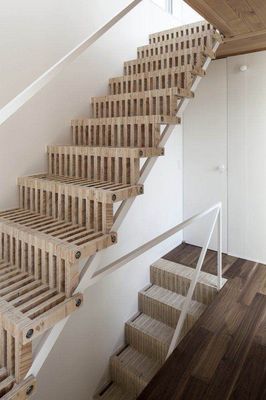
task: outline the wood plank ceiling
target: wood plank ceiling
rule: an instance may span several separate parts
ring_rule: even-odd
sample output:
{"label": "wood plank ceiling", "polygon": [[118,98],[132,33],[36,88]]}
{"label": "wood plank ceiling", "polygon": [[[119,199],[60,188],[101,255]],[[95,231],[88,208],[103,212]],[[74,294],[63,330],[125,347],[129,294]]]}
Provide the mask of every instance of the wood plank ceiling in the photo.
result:
{"label": "wood plank ceiling", "polygon": [[246,53],[263,50],[266,50],[266,0],[184,0],[188,4],[223,33],[225,37],[225,42],[219,49],[217,57],[220,58],[233,55]]}

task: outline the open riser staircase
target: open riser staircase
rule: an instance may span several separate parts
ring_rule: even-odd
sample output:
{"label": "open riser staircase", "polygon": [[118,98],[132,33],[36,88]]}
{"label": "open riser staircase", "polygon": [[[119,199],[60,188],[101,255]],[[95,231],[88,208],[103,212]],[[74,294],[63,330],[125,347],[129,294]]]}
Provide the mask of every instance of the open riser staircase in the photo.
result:
{"label": "open riser staircase", "polygon": [[[137,59],[125,62],[123,76],[110,79],[108,95],[92,98],[92,118],[85,118],[72,121],[73,145],[48,145],[48,172],[30,176],[18,178],[19,202],[18,208],[0,211],[0,313],[1,317],[0,334],[0,396],[6,399],[25,399],[32,393],[35,383],[34,377],[24,378],[32,363],[32,341],[82,305],[82,293],[75,293],[80,277],[80,262],[117,242],[117,234],[112,229],[114,221],[113,205],[117,202],[122,202],[144,193],[141,181],[141,158],[149,159],[164,155],[161,132],[163,126],[179,124],[181,106],[195,95],[191,89],[196,79],[205,75],[205,62],[212,58],[222,38],[211,25],[205,22],[190,25],[150,35],[150,44],[139,48]],[[149,364],[149,376],[143,378],[143,382],[132,382],[132,386],[143,387],[160,365],[165,356],[167,346],[178,317],[178,310],[169,311],[169,305],[161,302],[164,291],[174,290],[156,281],[154,272],[154,286],[140,293],[140,316],[126,326],[127,340],[131,345],[112,361],[112,372],[119,385],[123,377],[120,360],[126,352],[132,352],[133,360],[137,351],[143,351],[137,345],[146,347],[143,362]],[[138,340],[150,326],[165,335],[165,343],[161,343],[154,337],[154,343],[148,339],[147,347]],[[195,301],[187,328],[205,307]],[[150,361],[149,356],[156,354],[155,360]],[[177,297],[182,304],[182,297]]]}
{"label": "open riser staircase", "polygon": [[[171,341],[195,270],[189,267],[163,259],[160,259],[150,267],[150,276],[151,284],[139,293],[139,313],[125,324],[125,339],[126,345],[111,357],[110,368],[111,382],[95,397],[99,400],[125,400],[134,399],[138,396],[160,368],[166,359]],[[201,271],[183,328],[180,340],[184,337],[209,304],[213,301],[217,293],[216,276]],[[227,281],[224,278],[222,285]]]}

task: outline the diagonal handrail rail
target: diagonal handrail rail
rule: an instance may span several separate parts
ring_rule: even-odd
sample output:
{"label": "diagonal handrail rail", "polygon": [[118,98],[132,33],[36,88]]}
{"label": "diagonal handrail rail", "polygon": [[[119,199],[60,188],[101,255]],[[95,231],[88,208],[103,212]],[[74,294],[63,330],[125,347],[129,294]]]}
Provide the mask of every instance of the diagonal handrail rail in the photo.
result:
{"label": "diagonal handrail rail", "polygon": [[[220,211],[222,206],[220,202],[211,207],[197,214],[196,214],[180,223],[162,234],[151,240],[127,254],[114,261],[105,267],[95,272],[87,283],[87,287],[91,286],[98,282],[101,279],[125,265],[149,250],[185,228],[195,222],[201,219],[205,216],[208,215],[214,211],[216,211],[213,226],[212,224],[211,232],[208,237],[208,242],[204,244],[203,249],[205,251],[203,255],[202,253],[199,260],[203,262],[214,228],[216,222]],[[221,286],[221,269],[218,269],[217,286],[219,289]],[[220,268],[220,263],[218,259],[217,263]],[[221,232],[219,228],[219,239]]]}
{"label": "diagonal handrail rail", "polygon": [[44,87],[67,66],[79,57],[86,50],[110,29],[143,0],[134,0],[127,6],[104,25],[88,37],[66,55],[35,80],[0,110],[0,126],[14,114],[28,101]]}

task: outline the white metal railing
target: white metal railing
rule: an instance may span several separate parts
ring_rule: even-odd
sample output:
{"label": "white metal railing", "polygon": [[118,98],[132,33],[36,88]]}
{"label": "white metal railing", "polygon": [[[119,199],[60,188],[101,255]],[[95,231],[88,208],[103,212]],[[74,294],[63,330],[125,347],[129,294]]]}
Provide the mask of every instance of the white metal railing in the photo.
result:
{"label": "white metal railing", "polygon": [[168,352],[167,357],[171,354],[176,347],[179,341],[188,312],[195,288],[197,284],[204,261],[216,224],[217,224],[217,289],[220,290],[222,286],[222,204],[220,202],[206,210],[189,218],[162,234],[134,250],[111,263],[104,268],[94,273],[87,284],[87,287],[92,286],[101,279],[125,265],[160,243],[182,230],[196,221],[213,212],[215,213],[207,236],[204,242],[188,292],[184,303],[181,312]]}
{"label": "white metal railing", "polygon": [[104,34],[116,24],[120,20],[141,2],[143,0],[134,0],[126,7],[99,29],[88,37],[44,73],[8,103],[0,110],[0,126],[9,118],[29,100],[36,94],[67,66],[79,57],[86,50]]}
{"label": "white metal railing", "polygon": [[[197,214],[180,223],[174,227],[155,238],[118,259],[98,271],[95,272],[87,283],[87,287],[92,286],[101,279],[138,257],[144,253],[167,239],[203,217],[215,211],[215,215],[208,237],[205,242],[202,249],[195,272],[195,282],[197,282],[201,268],[203,264],[206,253],[217,221],[218,221],[218,238],[217,273],[217,286],[219,290],[222,285],[222,227],[221,216],[222,212],[221,203],[218,203],[204,211]],[[192,296],[194,290],[193,286],[194,278],[191,283]],[[189,290],[188,295],[189,297],[190,292]]]}
{"label": "white metal railing", "polygon": [[213,220],[207,236],[203,245],[196,267],[193,278],[192,278],[186,298],[184,303],[182,307],[181,313],[168,351],[167,358],[169,357],[176,347],[180,339],[183,328],[188,312],[195,288],[197,284],[199,277],[203,264],[214,230],[216,224],[217,222],[217,287],[219,291],[222,287],[222,207],[221,202],[217,204],[201,215],[206,215],[215,210],[215,212]]}

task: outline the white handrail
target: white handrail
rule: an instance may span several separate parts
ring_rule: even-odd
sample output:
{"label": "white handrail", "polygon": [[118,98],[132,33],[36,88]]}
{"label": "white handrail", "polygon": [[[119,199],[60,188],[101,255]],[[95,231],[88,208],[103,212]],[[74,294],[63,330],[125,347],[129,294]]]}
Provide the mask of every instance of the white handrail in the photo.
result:
{"label": "white handrail", "polygon": [[134,8],[143,0],[134,0],[114,17],[108,22],[95,32],[83,41],[60,60],[34,81],[26,88],[13,99],[4,106],[0,111],[0,126],[9,118],[29,100],[36,94],[67,66],[71,63],[76,59],[95,42],[105,33]]}
{"label": "white handrail", "polygon": [[[195,215],[180,223],[174,227],[139,247],[127,254],[116,260],[100,270],[95,272],[87,283],[87,287],[92,286],[101,279],[106,276],[123,266],[127,264],[134,259],[138,257],[158,244],[164,241],[193,223],[214,211],[218,215],[222,207],[220,202],[211,207]],[[219,276],[218,276],[217,287],[219,288],[221,280]],[[209,241],[204,245],[204,250],[208,247]],[[220,268],[217,268],[219,274],[223,273]],[[217,217],[216,215],[215,222],[216,222]],[[211,238],[213,230],[210,235]],[[218,249],[221,251],[221,248]],[[206,251],[204,255],[205,257]]]}

